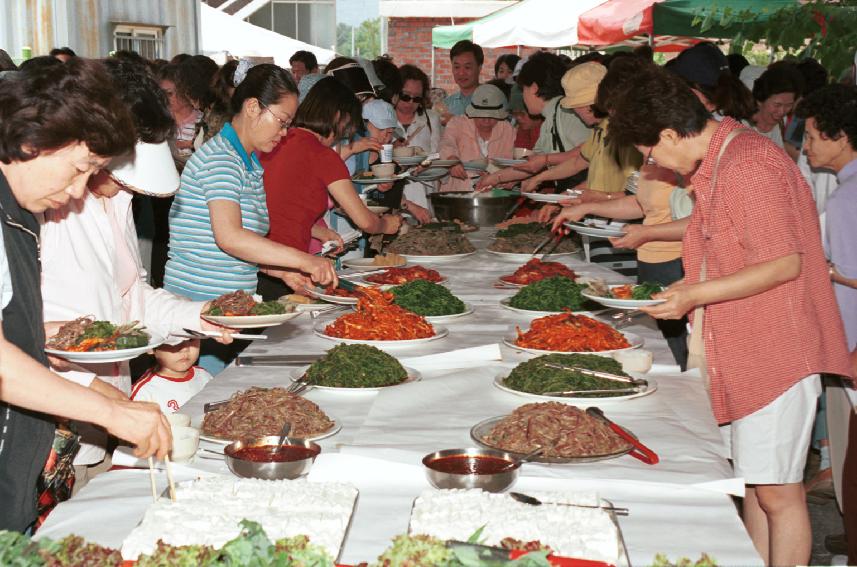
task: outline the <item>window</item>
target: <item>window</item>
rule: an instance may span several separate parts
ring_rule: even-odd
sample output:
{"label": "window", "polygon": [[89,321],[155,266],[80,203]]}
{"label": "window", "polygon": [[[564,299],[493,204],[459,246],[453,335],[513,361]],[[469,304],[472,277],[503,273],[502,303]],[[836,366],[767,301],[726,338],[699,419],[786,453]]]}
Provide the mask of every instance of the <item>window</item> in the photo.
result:
{"label": "window", "polygon": [[336,40],[335,35],[335,2],[331,0],[274,0],[270,3],[247,18],[249,22],[295,39],[319,46],[330,47],[334,45]]}
{"label": "window", "polygon": [[130,25],[117,24],[114,30],[114,50],[129,50],[137,52],[143,57],[151,60],[162,58],[162,54],[164,50],[163,39],[163,28],[156,26]]}

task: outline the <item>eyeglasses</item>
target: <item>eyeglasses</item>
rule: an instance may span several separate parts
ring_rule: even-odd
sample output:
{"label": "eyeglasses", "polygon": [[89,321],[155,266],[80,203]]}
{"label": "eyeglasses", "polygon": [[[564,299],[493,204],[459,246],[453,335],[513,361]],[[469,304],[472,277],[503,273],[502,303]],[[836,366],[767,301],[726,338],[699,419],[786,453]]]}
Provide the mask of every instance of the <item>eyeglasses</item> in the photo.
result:
{"label": "eyeglasses", "polygon": [[263,109],[267,111],[279,122],[281,130],[286,131],[290,126],[293,117],[289,116],[288,120],[284,120],[280,118],[272,111],[271,111],[269,107],[265,105],[262,105]]}
{"label": "eyeglasses", "polygon": [[417,104],[421,104],[424,99],[422,96],[412,96],[403,92],[399,94],[399,99],[404,102],[413,102]]}
{"label": "eyeglasses", "polygon": [[653,147],[651,147],[648,152],[645,158],[644,163],[647,165],[656,165],[656,160],[652,157]]}

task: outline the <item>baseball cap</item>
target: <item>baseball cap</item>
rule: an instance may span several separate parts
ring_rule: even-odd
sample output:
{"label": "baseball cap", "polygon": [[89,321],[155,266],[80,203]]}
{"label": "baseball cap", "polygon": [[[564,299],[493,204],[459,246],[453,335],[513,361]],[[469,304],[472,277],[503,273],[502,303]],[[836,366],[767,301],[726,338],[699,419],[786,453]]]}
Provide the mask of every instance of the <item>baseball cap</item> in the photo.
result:
{"label": "baseball cap", "polygon": [[669,70],[690,82],[706,87],[715,87],[722,72],[729,69],[728,60],[719,48],[709,42],[702,42],[681,52],[670,66]]}
{"label": "baseball cap", "polygon": [[378,129],[397,128],[398,124],[398,120],[393,106],[385,101],[378,99],[372,99],[363,104],[362,109],[362,115],[364,119],[370,122]]}

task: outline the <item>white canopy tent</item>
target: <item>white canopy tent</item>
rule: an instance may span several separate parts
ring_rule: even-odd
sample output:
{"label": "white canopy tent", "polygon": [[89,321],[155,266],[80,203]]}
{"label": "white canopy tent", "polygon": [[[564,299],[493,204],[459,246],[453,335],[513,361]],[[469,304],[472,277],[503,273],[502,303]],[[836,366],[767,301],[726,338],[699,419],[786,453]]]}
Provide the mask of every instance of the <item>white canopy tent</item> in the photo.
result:
{"label": "white canopy tent", "polygon": [[320,64],[324,65],[336,56],[335,52],[303,42],[254,25],[209,6],[201,2],[201,44],[203,53],[216,59],[229,55],[236,57],[272,58],[275,63],[285,68],[289,67],[289,59],[295,51],[304,50],[314,53]]}
{"label": "white canopy tent", "polygon": [[490,48],[517,45],[550,48],[557,48],[575,45],[578,41],[577,24],[580,15],[602,3],[605,0],[524,0],[497,14],[474,23],[472,31],[473,41],[481,46]]}

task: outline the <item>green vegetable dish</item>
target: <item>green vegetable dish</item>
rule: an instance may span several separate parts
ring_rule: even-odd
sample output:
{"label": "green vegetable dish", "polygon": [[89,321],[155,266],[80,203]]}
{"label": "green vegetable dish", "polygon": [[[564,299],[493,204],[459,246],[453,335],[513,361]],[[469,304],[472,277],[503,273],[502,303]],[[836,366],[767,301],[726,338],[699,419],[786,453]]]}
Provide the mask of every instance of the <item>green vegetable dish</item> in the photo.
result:
{"label": "green vegetable dish", "polygon": [[653,294],[662,292],[664,288],[660,283],[646,282],[635,286],[634,287],[632,293],[632,300],[647,300],[652,299]]}
{"label": "green vegetable dish", "polygon": [[[520,364],[503,380],[503,385],[517,391],[540,395],[546,392],[554,392],[578,390],[625,390],[630,386],[625,383],[588,376],[578,372],[551,368],[545,364],[555,364],[571,367],[577,367],[624,376],[628,376],[622,369],[621,364],[611,358],[587,354],[550,354],[534,358]],[[580,393],[577,397],[612,397],[610,393],[594,394]]]}
{"label": "green vegetable dish", "polygon": [[341,344],[328,351],[324,357],[312,364],[305,374],[306,379],[309,384],[326,387],[351,388],[373,388],[389,386],[401,383],[407,379],[407,371],[394,357],[372,346],[359,344],[347,345]]}
{"label": "green vegetable dish", "polygon": [[422,316],[442,316],[463,313],[466,309],[465,304],[442,285],[419,279],[389,289],[394,296],[394,303],[407,310]]}
{"label": "green vegetable dish", "polygon": [[555,276],[538,281],[528,285],[523,288],[508,301],[510,306],[519,309],[536,311],[559,312],[567,309],[575,311],[599,307],[582,296],[581,292],[585,290],[586,286],[575,282],[568,278],[561,276]]}

